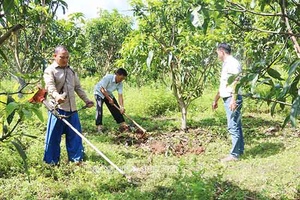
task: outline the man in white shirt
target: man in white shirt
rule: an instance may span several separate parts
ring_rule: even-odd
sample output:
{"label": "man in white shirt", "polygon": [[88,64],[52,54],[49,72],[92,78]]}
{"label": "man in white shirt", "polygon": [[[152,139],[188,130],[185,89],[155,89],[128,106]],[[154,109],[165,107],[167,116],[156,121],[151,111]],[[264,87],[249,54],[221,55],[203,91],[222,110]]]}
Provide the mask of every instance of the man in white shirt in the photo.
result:
{"label": "man in white shirt", "polygon": [[[223,99],[224,105],[226,112],[227,120],[227,124],[228,130],[231,135],[232,139],[232,148],[229,155],[220,160],[223,162],[233,161],[237,161],[244,151],[244,143],[242,127],[241,118],[242,98],[241,94],[241,90],[236,91],[236,85],[239,80],[238,76],[242,71],[241,65],[238,60],[234,58],[231,54],[231,48],[229,44],[225,43],[219,43],[217,50],[218,58],[223,62],[222,67],[219,90],[214,100],[212,105],[212,109],[215,110],[218,106],[218,101],[221,97]],[[228,82],[229,77],[236,76],[235,80],[230,85]]]}

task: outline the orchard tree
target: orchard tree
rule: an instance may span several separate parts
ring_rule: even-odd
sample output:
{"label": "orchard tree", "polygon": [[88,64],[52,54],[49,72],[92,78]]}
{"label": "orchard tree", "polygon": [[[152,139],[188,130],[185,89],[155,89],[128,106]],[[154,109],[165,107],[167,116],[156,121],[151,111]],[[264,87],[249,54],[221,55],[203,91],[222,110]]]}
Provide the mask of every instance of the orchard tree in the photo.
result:
{"label": "orchard tree", "polygon": [[[82,58],[82,52],[85,45],[85,40],[80,27],[77,26],[76,22],[83,19],[82,13],[75,13],[69,16],[69,20],[55,20],[55,13],[58,5],[63,5],[65,9],[66,4],[62,1],[3,1],[0,6],[3,14],[1,19],[2,31],[6,31],[0,36],[1,53],[2,57],[0,58],[1,66],[1,80],[10,80],[10,77],[16,78],[20,85],[19,87],[10,87],[0,84],[0,115],[1,113],[0,131],[2,131],[2,137],[0,133],[0,141],[3,141],[11,137],[15,127],[27,117],[32,111],[41,117],[37,109],[28,104],[27,100],[17,98],[17,95],[32,94],[36,88],[36,84],[40,82],[44,68],[52,58],[54,48],[59,44],[65,44],[73,55],[72,60],[76,65]],[[16,123],[13,127],[12,122],[15,121]]]}
{"label": "orchard tree", "polygon": [[[191,102],[202,95],[205,86],[210,78],[214,78],[216,73],[219,71],[216,57],[216,45],[218,41],[232,38],[230,27],[222,25],[218,27],[212,28],[210,30],[202,28],[202,26],[213,26],[209,21],[205,21],[198,12],[201,8],[197,1],[159,0],[133,0],[131,3],[133,7],[134,13],[137,18],[138,29],[133,32],[123,45],[122,52],[122,59],[120,62],[138,76],[142,75],[153,80],[161,80],[171,87],[181,113],[181,129],[187,131],[187,116],[188,108]],[[228,35],[220,37],[225,31]]]}
{"label": "orchard tree", "polygon": [[[286,106],[291,106],[291,112],[284,122],[284,126],[289,120],[295,127],[299,113],[300,99],[299,79],[300,81],[300,49],[299,45],[300,31],[300,5],[299,1],[291,0],[278,0],[274,1],[266,0],[262,0],[258,1],[254,0],[220,0],[218,1],[202,1],[203,5],[200,14],[205,19],[213,20],[217,23],[221,21],[213,19],[217,12],[219,17],[225,19],[243,34],[244,38],[240,45],[240,49],[242,49],[242,58],[246,70],[239,86],[244,86],[247,96],[256,99],[265,101],[270,105],[272,116],[275,112],[278,104],[282,109]],[[269,92],[265,92],[267,88]]]}
{"label": "orchard tree", "polygon": [[99,17],[92,19],[86,23],[85,30],[86,37],[88,41],[88,46],[86,56],[88,59],[85,64],[91,71],[99,73],[103,75],[114,68],[113,64],[116,59],[120,58],[119,51],[126,36],[132,31],[132,27],[133,23],[131,17],[121,15],[116,9],[111,12],[105,10],[100,10]]}
{"label": "orchard tree", "polygon": [[69,62],[72,67],[74,67],[81,72],[81,75],[85,75],[87,73],[87,67],[83,63],[84,60],[87,59],[85,54],[88,42],[87,41],[83,31],[83,27],[85,24],[85,19],[83,13],[73,13],[68,15],[67,19],[54,20],[50,25],[49,23],[48,32],[47,36],[45,34],[44,43],[46,45],[46,50],[43,54],[43,56],[48,62],[52,61],[53,57],[54,49],[57,45],[61,44],[67,47],[70,53],[70,57]]}
{"label": "orchard tree", "polygon": [[49,32],[49,25],[52,23],[58,6],[62,6],[64,10],[67,6],[63,0],[54,1],[46,0],[19,0],[15,1],[3,0],[0,7],[2,15],[0,20],[1,24],[1,31],[6,33],[0,36],[3,41],[1,44],[2,62],[4,64],[6,72],[18,80],[20,84],[20,89],[26,85],[25,79],[30,75],[30,78],[39,76],[45,63],[43,55],[43,52],[47,50],[48,46],[44,41],[45,37]]}
{"label": "orchard tree", "polygon": [[[42,121],[42,115],[39,107],[29,104],[27,99],[18,98],[18,94],[32,94],[31,90],[26,87],[41,77],[43,67],[46,63],[43,54],[49,48],[45,41],[45,36],[49,33],[48,28],[53,21],[56,11],[59,6],[66,8],[66,3],[62,0],[51,1],[47,0],[0,0],[0,61],[1,66],[0,70],[1,74],[0,93],[0,140],[1,146],[8,146],[13,144],[22,157],[25,169],[27,169],[26,154],[24,153],[20,138],[24,136],[36,137],[24,130],[16,131],[19,125],[26,119],[30,119],[35,113]],[[12,85],[7,88],[6,81],[11,77],[15,78],[20,85],[19,88]]]}

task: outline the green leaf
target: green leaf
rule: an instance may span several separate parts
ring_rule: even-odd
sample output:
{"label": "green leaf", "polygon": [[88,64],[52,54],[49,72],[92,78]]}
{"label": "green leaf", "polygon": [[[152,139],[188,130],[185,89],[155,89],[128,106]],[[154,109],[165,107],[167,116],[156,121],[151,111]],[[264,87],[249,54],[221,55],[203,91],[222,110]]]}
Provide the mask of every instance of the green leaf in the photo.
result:
{"label": "green leaf", "polygon": [[293,103],[292,106],[290,115],[290,119],[293,127],[296,127],[297,117],[299,113],[297,112],[299,112],[300,100],[300,96],[298,96]]}
{"label": "green leaf", "polygon": [[44,120],[42,111],[36,108],[33,108],[32,110],[41,122],[45,121]]}
{"label": "green leaf", "polygon": [[298,75],[293,81],[290,87],[289,93],[295,97],[298,95],[298,84],[300,79],[300,75]]}
{"label": "green leaf", "polygon": [[148,68],[150,69],[150,67],[153,57],[154,52],[151,50],[150,52],[149,50],[148,56],[146,62]]}
{"label": "green leaf", "polygon": [[10,0],[4,0],[3,3],[3,9],[5,14],[5,18],[6,17],[8,21],[11,21],[11,15],[12,17],[11,13],[13,13],[12,9],[13,11],[15,4],[14,6],[14,1]]}
{"label": "green leaf", "polygon": [[263,11],[264,11],[266,4],[266,2],[265,1],[261,1],[260,6],[260,10]]}
{"label": "green leaf", "polygon": [[19,105],[15,102],[14,101],[12,97],[8,96],[7,101],[8,105],[7,103],[6,109],[7,121],[9,125],[12,121],[15,114],[15,112]]}
{"label": "green leaf", "polygon": [[274,102],[273,103],[271,107],[271,116],[274,116],[275,109],[277,104],[278,103]]}
{"label": "green leaf", "polygon": [[24,118],[28,119],[32,117],[32,113],[28,110],[26,109],[22,109],[22,112],[21,110],[20,115],[26,117]]}
{"label": "green leaf", "polygon": [[234,82],[239,75],[240,74],[233,74],[235,75],[231,75],[228,79],[227,83],[230,85]]}
{"label": "green leaf", "polygon": [[268,74],[272,77],[279,80],[284,80],[281,78],[281,74],[276,70],[271,68],[270,67],[267,71]]}
{"label": "green leaf", "polygon": [[289,77],[293,75],[294,74],[296,69],[298,69],[298,67],[300,64],[300,59],[299,59],[295,61],[289,69],[288,76],[289,74]]}
{"label": "green leaf", "polygon": [[30,182],[29,172],[27,162],[27,156],[25,152],[22,147],[25,146],[17,139],[13,140],[15,141],[11,141],[11,142],[15,147],[17,150],[23,161],[23,165],[29,181]]}
{"label": "green leaf", "polygon": [[204,23],[204,16],[198,12],[201,8],[201,6],[197,6],[199,7],[194,8],[192,12],[191,13],[191,23],[192,23],[194,27],[202,27],[202,26]]}
{"label": "green leaf", "polygon": [[285,119],[283,123],[282,127],[283,129],[290,120],[290,115],[288,115]]}
{"label": "green leaf", "polygon": [[7,63],[8,58],[7,60],[7,58],[3,51],[0,49],[0,54]]}

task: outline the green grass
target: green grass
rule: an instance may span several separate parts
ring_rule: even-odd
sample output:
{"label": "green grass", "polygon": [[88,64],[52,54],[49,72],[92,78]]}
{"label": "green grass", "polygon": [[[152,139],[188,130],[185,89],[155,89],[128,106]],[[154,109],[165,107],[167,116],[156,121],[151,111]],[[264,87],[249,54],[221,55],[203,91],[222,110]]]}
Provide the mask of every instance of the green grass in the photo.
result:
{"label": "green grass", "polygon": [[[149,136],[148,141],[139,145],[135,139],[126,134],[120,139],[117,125],[106,108],[104,112],[104,124],[108,129],[104,135],[98,135],[95,130],[94,120],[95,108],[80,111],[83,132],[90,141],[132,178],[132,183],[123,177],[91,148],[85,143],[85,165],[79,166],[67,163],[67,157],[63,138],[62,143],[61,163],[60,167],[50,167],[42,162],[46,121],[41,122],[37,119],[30,120],[23,124],[17,131],[37,136],[37,140],[22,136],[21,141],[25,144],[30,174],[30,183],[23,168],[22,160],[9,143],[0,144],[0,199],[300,199],[300,134],[298,129],[294,129],[289,126],[282,130],[278,128],[282,124],[285,112],[278,110],[275,116],[271,117],[265,104],[260,104],[249,99],[244,99],[243,116],[243,124],[245,139],[245,154],[240,162],[223,164],[218,161],[230,151],[231,141],[226,129],[226,122],[224,110],[221,102],[217,111],[213,112],[210,107],[216,90],[210,88],[205,94],[190,105],[188,116],[189,133],[181,133],[178,128],[180,127],[180,114],[176,110],[175,102],[170,91],[158,86],[155,90],[150,87],[132,88],[125,84],[125,106],[127,114],[147,129]],[[206,150],[201,154],[187,153],[181,156],[172,154],[172,148],[184,141],[188,141],[186,145],[200,145]],[[168,145],[166,153],[158,154],[151,151],[151,141],[159,141],[164,142]],[[93,100],[93,86],[98,80],[89,78],[82,81],[89,95]],[[44,109],[45,120],[47,117],[46,110]],[[84,104],[79,103],[79,107]]]}

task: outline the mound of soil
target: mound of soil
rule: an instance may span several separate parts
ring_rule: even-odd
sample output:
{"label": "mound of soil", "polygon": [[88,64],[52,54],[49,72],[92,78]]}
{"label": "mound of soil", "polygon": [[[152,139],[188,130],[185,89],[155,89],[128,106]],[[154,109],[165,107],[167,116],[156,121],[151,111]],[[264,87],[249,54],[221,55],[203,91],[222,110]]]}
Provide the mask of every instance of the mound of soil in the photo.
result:
{"label": "mound of soil", "polygon": [[200,129],[193,129],[186,133],[178,130],[173,132],[163,133],[158,133],[152,134],[144,133],[140,131],[136,131],[123,133],[117,136],[116,141],[118,143],[130,146],[134,146],[138,148],[141,148],[154,154],[160,154],[181,156],[190,153],[195,154],[199,154],[204,153],[205,149],[203,145],[203,141],[201,141],[201,137],[199,137],[202,133]]}

